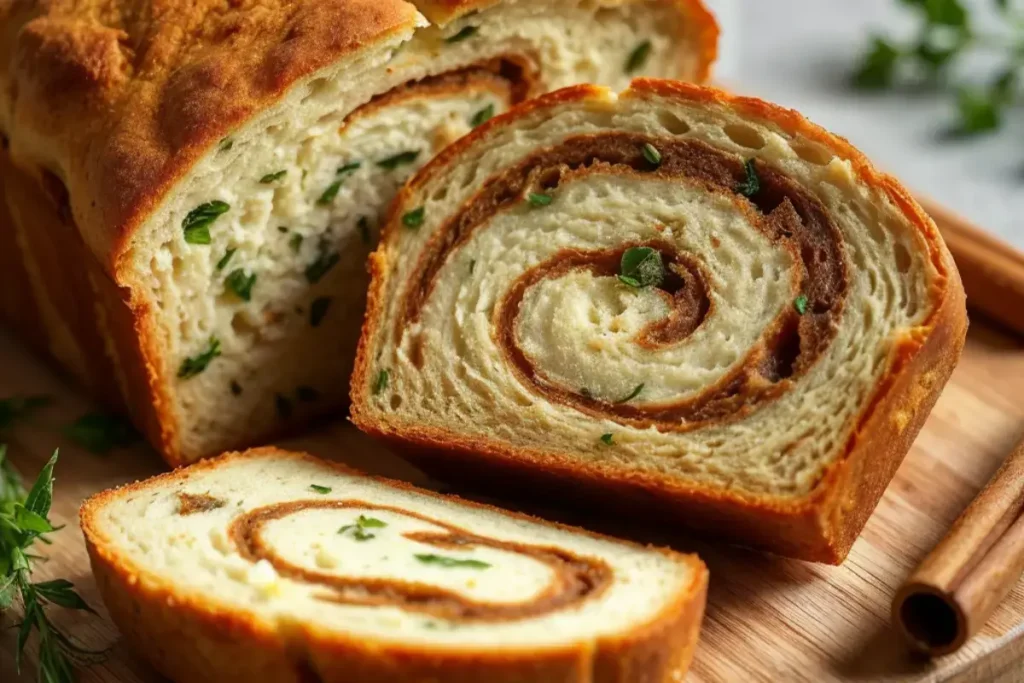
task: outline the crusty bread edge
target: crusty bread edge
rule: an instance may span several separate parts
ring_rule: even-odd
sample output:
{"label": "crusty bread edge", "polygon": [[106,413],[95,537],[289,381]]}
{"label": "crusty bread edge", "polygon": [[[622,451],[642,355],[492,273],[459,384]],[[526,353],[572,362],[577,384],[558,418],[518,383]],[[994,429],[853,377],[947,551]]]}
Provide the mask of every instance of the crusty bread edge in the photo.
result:
{"label": "crusty bread edge", "polygon": [[932,314],[920,325],[895,344],[873,396],[857,418],[857,426],[840,455],[805,497],[787,498],[723,491],[697,485],[666,484],[655,476],[577,463],[529,448],[515,448],[481,438],[463,437],[426,426],[397,425],[376,417],[367,407],[372,354],[370,344],[384,313],[384,292],[388,277],[387,250],[405,200],[489,130],[535,110],[577,102],[605,103],[613,97],[608,89],[589,85],[575,86],[542,96],[494,119],[446,149],[411,180],[395,200],[378,249],[370,257],[371,284],[366,315],[352,381],[352,421],[365,432],[387,440],[429,470],[468,479],[507,477],[540,490],[566,489],[568,480],[581,484],[574,496],[595,502],[612,497],[632,509],[661,513],[666,524],[675,522],[718,537],[801,559],[836,564],[843,561],[913,442],[960,357],[967,330],[966,301],[959,274],[935,224],[896,178],[877,170],[865,156],[845,140],[808,121],[801,113],[755,98],[736,96],[718,89],[665,80],[636,79],[620,98],[668,98],[727,105],[817,142],[850,161],[860,181],[883,190],[924,238],[938,276],[930,294]]}
{"label": "crusty bread edge", "polygon": [[[237,453],[230,453],[143,481],[99,493],[84,501],[80,511],[80,521],[97,584],[111,617],[130,644],[165,675],[177,681],[209,681],[250,683],[254,680],[337,683],[372,680],[376,683],[407,683],[437,680],[507,682],[530,680],[537,683],[575,681],[590,683],[596,671],[603,683],[660,683],[675,680],[687,669],[697,641],[706,600],[708,571],[696,555],[683,555],[667,549],[648,547],[688,566],[693,580],[648,623],[622,635],[539,651],[535,648],[513,649],[443,648],[370,641],[364,637],[346,637],[312,625],[300,626],[301,634],[283,634],[271,625],[223,605],[210,604],[153,575],[120,554],[105,535],[96,517],[104,506],[121,496],[182,479],[201,469],[216,468],[235,458],[295,458],[346,474],[365,476],[349,467],[301,453],[291,453],[268,447]],[[595,538],[605,538],[599,534],[449,495],[444,495],[390,479],[373,477],[376,481],[393,488],[450,501],[466,507],[491,511]],[[616,543],[637,547],[634,543],[614,539]]]}

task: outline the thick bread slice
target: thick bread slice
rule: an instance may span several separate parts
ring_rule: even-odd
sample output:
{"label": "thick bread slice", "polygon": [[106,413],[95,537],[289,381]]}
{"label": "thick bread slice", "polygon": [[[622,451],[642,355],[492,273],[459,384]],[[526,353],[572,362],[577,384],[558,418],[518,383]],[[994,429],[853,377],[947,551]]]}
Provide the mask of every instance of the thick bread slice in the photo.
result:
{"label": "thick bread slice", "polygon": [[125,636],[162,673],[180,683],[307,683],[507,683],[658,683],[681,680],[692,656],[706,599],[707,570],[697,557],[641,546],[364,475],[311,457],[268,448],[222,457],[92,497],[82,507],[81,520],[96,578],[109,612]]}
{"label": "thick bread slice", "polygon": [[[959,357],[966,331],[964,296],[957,271],[934,225],[896,180],[875,170],[858,151],[795,113],[758,100],[668,81],[640,80],[620,96],[596,87],[574,87],[526,104],[453,145],[402,190],[373,261],[371,299],[353,383],[353,420],[364,430],[422,450],[428,464],[468,473],[521,477],[628,509],[654,507],[666,525],[683,524],[783,554],[833,563],[842,561],[921,426]],[[416,231],[401,225],[409,211],[424,216]],[[658,258],[668,270],[657,284]]]}
{"label": "thick bread slice", "polygon": [[53,355],[97,395],[128,408],[155,446],[175,465],[251,443],[344,405],[365,297],[365,256],[376,242],[378,218],[402,182],[441,148],[477,124],[528,96],[582,81],[625,85],[632,72],[702,80],[714,56],[717,28],[699,0],[531,0],[483,1],[327,0],[61,1],[0,4],[0,131],[6,139],[2,171],[6,206],[0,219],[0,247],[18,252],[14,267],[0,269],[0,314]]}

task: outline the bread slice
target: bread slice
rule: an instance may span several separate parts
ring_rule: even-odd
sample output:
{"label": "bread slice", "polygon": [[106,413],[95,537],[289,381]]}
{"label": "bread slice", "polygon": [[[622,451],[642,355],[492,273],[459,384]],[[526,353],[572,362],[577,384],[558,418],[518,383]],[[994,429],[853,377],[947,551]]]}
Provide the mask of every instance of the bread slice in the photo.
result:
{"label": "bread slice", "polygon": [[[518,108],[455,144],[419,173],[400,194],[371,263],[373,287],[352,389],[354,423],[409,448],[429,467],[510,481],[510,477],[627,510],[654,508],[661,524],[695,526],[708,533],[796,557],[836,563],[843,559],[909,447],[958,359],[966,332],[964,296],[957,271],[934,225],[896,180],[879,172],[850,144],[789,111],[758,100],[668,81],[638,80],[621,95],[588,86],[565,89]],[[411,211],[423,217],[415,230],[402,223]]]}
{"label": "bread slice", "polygon": [[92,497],[82,507],[81,518],[94,573],[108,610],[127,640],[162,673],[178,683],[307,683],[555,683],[657,683],[681,680],[693,653],[705,602],[707,570],[697,557],[633,544],[358,473],[305,455],[266,448],[222,457]]}
{"label": "bread slice", "polygon": [[11,268],[0,269],[0,313],[109,403],[126,407],[155,446],[174,465],[253,443],[347,404],[347,387],[364,306],[367,255],[377,240],[379,218],[402,182],[441,148],[479,123],[528,96],[583,81],[625,85],[633,72],[701,80],[713,61],[717,28],[699,0],[437,0],[253,0],[164,3],[106,0],[91,4],[31,1],[0,6],[0,130],[6,139],[2,175],[6,200],[0,227],[0,250],[19,254]]}

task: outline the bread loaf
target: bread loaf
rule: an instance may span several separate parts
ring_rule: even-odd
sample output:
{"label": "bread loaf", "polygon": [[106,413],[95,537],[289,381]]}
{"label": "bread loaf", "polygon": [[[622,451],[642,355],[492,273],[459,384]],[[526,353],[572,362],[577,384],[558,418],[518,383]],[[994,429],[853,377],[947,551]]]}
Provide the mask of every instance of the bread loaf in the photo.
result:
{"label": "bread loaf", "polygon": [[714,535],[805,559],[842,561],[910,445],[959,357],[966,331],[964,296],[957,271],[934,225],[896,180],[875,170],[857,150],[798,115],[759,100],[667,81],[639,80],[620,96],[596,87],[569,88],[518,108],[456,143],[418,174],[400,194],[372,262],[372,289],[353,385],[353,421],[365,431],[395,440],[432,467],[522,480],[626,510],[655,508],[660,525],[691,525]]}
{"label": "bread loaf", "polygon": [[127,640],[163,674],[178,683],[304,683],[312,680],[327,683],[665,683],[681,680],[693,653],[704,605],[708,572],[698,558],[628,543],[367,476],[303,455],[263,449],[245,454],[232,454],[96,496],[85,503],[80,514],[93,569],[107,608]]}
{"label": "bread loaf", "polygon": [[408,175],[454,138],[525,97],[583,80],[623,85],[634,72],[701,80],[714,56],[717,27],[698,0],[298,0],[201,0],[188,2],[30,0],[0,4],[0,128],[7,148],[0,161],[4,198],[0,219],[0,315],[106,402],[132,410],[136,423],[172,464],[247,444],[343,405],[366,292],[365,258],[377,239],[379,214]]}

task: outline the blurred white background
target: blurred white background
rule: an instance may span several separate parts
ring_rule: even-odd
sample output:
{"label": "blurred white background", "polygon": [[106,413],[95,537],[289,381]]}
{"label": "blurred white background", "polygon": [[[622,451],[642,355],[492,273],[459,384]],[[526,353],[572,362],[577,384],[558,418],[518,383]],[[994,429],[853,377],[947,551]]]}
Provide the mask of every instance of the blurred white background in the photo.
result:
{"label": "blurred white background", "polygon": [[[723,57],[715,78],[726,87],[768,99],[803,112],[808,118],[848,138],[882,168],[900,177],[913,191],[931,197],[1024,250],[1024,111],[1011,111],[1003,127],[994,133],[964,140],[947,135],[956,118],[955,99],[949,92],[930,89],[861,92],[849,87],[849,75],[864,52],[873,31],[903,37],[910,35],[917,24],[898,0],[710,0],[723,27]],[[985,64],[973,63],[963,72],[969,81],[991,73]],[[971,3],[984,21],[992,0]]]}

